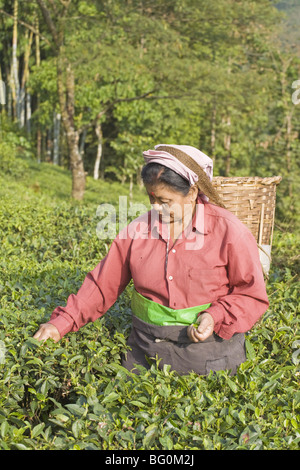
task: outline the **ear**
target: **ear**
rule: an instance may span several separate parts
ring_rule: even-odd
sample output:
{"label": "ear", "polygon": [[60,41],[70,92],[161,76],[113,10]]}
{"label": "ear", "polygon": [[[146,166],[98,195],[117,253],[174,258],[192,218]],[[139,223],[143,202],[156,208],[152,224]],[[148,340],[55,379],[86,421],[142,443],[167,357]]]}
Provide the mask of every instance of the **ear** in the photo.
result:
{"label": "ear", "polygon": [[191,186],[189,192],[189,197],[190,197],[192,202],[196,201],[196,200],[198,196],[198,188],[195,184]]}

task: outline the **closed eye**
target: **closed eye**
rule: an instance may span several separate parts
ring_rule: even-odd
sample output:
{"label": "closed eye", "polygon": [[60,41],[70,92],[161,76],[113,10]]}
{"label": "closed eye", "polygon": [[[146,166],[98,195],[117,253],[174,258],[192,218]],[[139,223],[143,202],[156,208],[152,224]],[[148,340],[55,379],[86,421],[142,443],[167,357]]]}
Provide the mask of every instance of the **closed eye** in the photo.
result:
{"label": "closed eye", "polygon": [[155,204],[156,200],[157,202],[157,203],[161,205],[165,205],[169,204],[169,199],[168,201],[162,200],[158,198],[157,197],[155,201],[155,197],[154,199],[153,196],[149,196],[149,199],[151,204]]}

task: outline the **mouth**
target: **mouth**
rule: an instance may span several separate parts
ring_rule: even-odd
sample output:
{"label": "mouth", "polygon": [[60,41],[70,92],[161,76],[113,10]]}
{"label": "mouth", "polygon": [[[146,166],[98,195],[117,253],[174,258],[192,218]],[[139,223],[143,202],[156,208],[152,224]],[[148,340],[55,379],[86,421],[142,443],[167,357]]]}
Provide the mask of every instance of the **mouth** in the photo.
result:
{"label": "mouth", "polygon": [[161,219],[171,221],[169,222],[173,222],[174,220],[174,215],[172,214],[167,213],[159,212],[159,215]]}

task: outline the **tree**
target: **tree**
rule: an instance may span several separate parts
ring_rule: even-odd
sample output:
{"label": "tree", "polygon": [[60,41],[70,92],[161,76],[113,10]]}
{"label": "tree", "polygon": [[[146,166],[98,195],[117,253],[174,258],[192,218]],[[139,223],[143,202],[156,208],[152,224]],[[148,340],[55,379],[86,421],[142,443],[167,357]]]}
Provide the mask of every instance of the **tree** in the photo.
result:
{"label": "tree", "polygon": [[76,128],[74,119],[75,115],[75,83],[74,74],[71,63],[65,52],[64,41],[65,43],[65,23],[68,17],[71,1],[48,2],[48,4],[42,0],[36,0],[39,6],[46,24],[51,35],[51,43],[56,59],[57,83],[57,88],[60,111],[70,154],[70,163],[72,175],[72,195],[73,199],[82,200],[85,188],[85,174],[82,156],[79,151],[79,134]]}
{"label": "tree", "polygon": [[[218,0],[214,2],[199,0],[44,0],[22,2],[9,0],[0,0],[0,38],[2,79],[9,83],[13,64],[17,62],[19,87],[32,96],[31,130],[37,146],[38,161],[45,145],[45,135],[53,144],[53,164],[56,160],[58,139],[60,135],[62,150],[60,164],[71,166],[73,185],[72,194],[77,200],[83,197],[87,169],[95,178],[116,175],[124,181],[139,181],[143,150],[157,143],[184,143],[198,147],[214,159],[215,174],[237,175],[271,175],[282,172],[282,160],[286,162],[288,186],[283,182],[280,188],[286,188],[287,205],[296,192],[294,175],[298,170],[296,155],[299,142],[298,107],[291,104],[291,84],[300,77],[292,35],[290,50],[284,51],[276,46],[281,17],[269,0]],[[7,112],[16,117],[12,111],[14,84],[8,88]],[[63,132],[58,131],[59,115],[61,116]],[[18,46],[13,60],[12,43]],[[16,118],[22,123],[22,112]]]}
{"label": "tree", "polygon": [[[178,84],[182,77],[170,80],[167,76],[165,69],[166,63],[162,62],[161,52],[167,60],[182,60],[182,54],[178,54],[179,48],[174,51],[168,48],[174,38],[180,42],[178,33],[166,30],[160,19],[143,17],[144,22],[142,27],[140,11],[135,12],[129,1],[125,12],[123,2],[103,2],[65,1],[61,0],[51,1],[37,0],[50,35],[52,50],[56,59],[57,93],[61,116],[69,149],[72,175],[72,196],[76,199],[82,199],[85,187],[85,174],[82,154],[79,149],[80,135],[89,128],[94,127],[98,129],[108,112],[111,112],[118,103],[149,99],[164,99],[166,94],[178,92]],[[148,37],[150,53],[144,54],[142,50],[146,42],[140,40],[145,35],[145,20],[147,20]],[[81,28],[77,30],[72,18],[77,13]],[[158,28],[153,31],[153,20]]]}

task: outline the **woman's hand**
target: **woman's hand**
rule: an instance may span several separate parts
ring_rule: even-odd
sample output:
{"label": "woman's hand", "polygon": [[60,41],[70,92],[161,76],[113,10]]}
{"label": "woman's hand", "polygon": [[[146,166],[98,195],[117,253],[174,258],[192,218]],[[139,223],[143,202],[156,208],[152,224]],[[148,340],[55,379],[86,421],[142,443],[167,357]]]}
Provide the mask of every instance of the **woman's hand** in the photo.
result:
{"label": "woman's hand", "polygon": [[190,325],[187,330],[187,334],[189,338],[192,342],[197,342],[206,340],[207,338],[213,334],[214,326],[214,321],[212,317],[208,312],[205,312],[199,316],[198,319],[199,325],[197,328],[193,325]]}
{"label": "woman's hand", "polygon": [[58,330],[55,326],[50,323],[44,323],[46,324],[41,324],[39,330],[35,333],[36,334],[32,337],[40,341],[45,341],[50,338],[54,340],[56,344],[61,338],[60,334]]}

